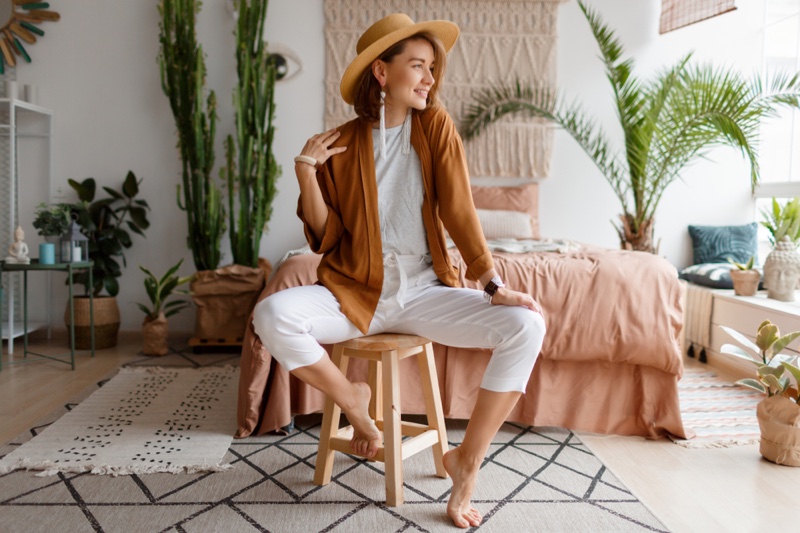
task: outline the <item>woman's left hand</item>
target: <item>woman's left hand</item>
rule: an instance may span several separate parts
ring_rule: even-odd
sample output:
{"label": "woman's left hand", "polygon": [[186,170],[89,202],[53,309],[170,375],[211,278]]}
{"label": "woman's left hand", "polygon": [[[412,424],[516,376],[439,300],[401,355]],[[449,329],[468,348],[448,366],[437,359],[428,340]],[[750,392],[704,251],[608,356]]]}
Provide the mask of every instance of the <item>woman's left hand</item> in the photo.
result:
{"label": "woman's left hand", "polygon": [[528,308],[543,315],[540,305],[528,294],[521,292],[515,291],[501,286],[495,293],[491,300],[491,305],[498,305],[521,306]]}

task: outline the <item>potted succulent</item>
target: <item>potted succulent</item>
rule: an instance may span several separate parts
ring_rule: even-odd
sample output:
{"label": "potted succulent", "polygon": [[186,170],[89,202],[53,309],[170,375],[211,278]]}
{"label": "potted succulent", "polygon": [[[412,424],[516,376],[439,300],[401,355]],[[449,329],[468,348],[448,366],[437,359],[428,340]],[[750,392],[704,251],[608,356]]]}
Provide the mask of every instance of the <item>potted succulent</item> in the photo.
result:
{"label": "potted succulent", "polygon": [[753,296],[756,294],[761,277],[760,272],[754,268],[755,256],[751,256],[746,264],[740,263],[728,258],[728,261],[736,268],[731,268],[730,275],[736,295],[745,296]]}
{"label": "potted succulent", "polygon": [[55,245],[59,237],[65,233],[70,221],[70,210],[68,205],[62,204],[57,204],[50,206],[42,202],[37,208],[33,225],[39,235],[45,238],[46,242],[39,245],[39,262],[42,264],[53,264],[55,261]]}
{"label": "potted succulent", "polygon": [[[721,347],[721,353],[732,355],[748,361],[757,367],[756,377],[739,380],[738,384],[754,389],[768,396],[757,405],[757,416],[761,432],[760,452],[763,457],[778,464],[794,466],[800,466],[800,397],[797,384],[800,380],[800,369],[790,362],[796,360],[796,356],[781,353],[790,343],[800,336],[800,330],[782,336],[777,326],[766,320],[757,328],[755,343],[743,334],[725,326],[719,326],[746,349],[728,343]],[[794,377],[794,384],[787,373]]]}
{"label": "potted succulent", "polygon": [[162,356],[169,352],[167,341],[168,331],[168,324],[167,319],[189,306],[188,302],[181,300],[166,301],[175,292],[188,295],[188,291],[176,289],[180,286],[191,281],[192,276],[184,277],[177,276],[177,272],[184,260],[181,260],[173,266],[160,278],[155,275],[148,269],[142,266],[138,267],[146,274],[144,285],[150,301],[150,307],[141,303],[137,303],[138,307],[146,314],[142,327],[143,339],[143,353],[147,355]]}
{"label": "potted succulent", "polygon": [[[94,295],[94,325],[96,350],[116,346],[120,320],[119,309],[116,299],[119,289],[118,279],[122,274],[122,268],[126,265],[124,250],[131,247],[133,243],[129,231],[144,236],[144,230],[150,226],[147,217],[148,204],[145,200],[137,199],[140,184],[133,172],[129,171],[119,191],[109,187],[102,187],[108,197],[95,199],[97,185],[93,178],[88,178],[80,182],[70,179],[68,184],[78,193],[79,201],[68,205],[72,215],[81,227],[83,233],[89,240],[89,257],[94,263],[92,270],[94,286],[90,286],[88,271],[73,272],[73,282],[85,286],[85,295],[74,297],[75,313],[75,341],[77,349],[89,349],[91,341],[91,330],[89,308],[89,291]],[[68,324],[69,314],[65,312],[65,320]]]}

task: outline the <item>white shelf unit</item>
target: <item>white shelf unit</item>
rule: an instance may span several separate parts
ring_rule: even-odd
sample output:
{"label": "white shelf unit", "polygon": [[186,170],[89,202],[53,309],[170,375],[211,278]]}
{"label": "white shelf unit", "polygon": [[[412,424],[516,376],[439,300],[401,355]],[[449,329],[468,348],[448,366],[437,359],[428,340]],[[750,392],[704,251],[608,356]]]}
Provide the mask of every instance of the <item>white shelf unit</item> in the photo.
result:
{"label": "white shelf unit", "polygon": [[[18,223],[19,166],[17,159],[18,138],[43,138],[47,143],[47,191],[40,191],[42,201],[49,202],[52,197],[53,153],[53,113],[50,109],[15,98],[0,98],[0,138],[8,137],[9,152],[6,164],[0,166],[0,175],[4,175],[7,179],[0,183],[0,195],[7,195],[8,206],[7,213],[0,213],[0,228],[8,241],[0,252],[5,258],[7,245],[13,242],[13,233]],[[4,273],[6,280],[2,285],[7,292],[7,323],[2,326],[2,338],[8,341],[8,354],[12,355],[14,351],[14,338],[25,334],[20,324],[15,324],[15,289],[19,289],[20,272]],[[52,311],[50,303],[51,282],[48,274],[46,291],[47,309],[47,324],[35,321],[29,322],[28,333],[47,325],[49,334]],[[17,126],[25,124],[26,118],[35,117],[43,117],[46,121],[45,132],[24,131]],[[31,242],[31,238],[26,234],[26,242]],[[35,256],[36,252],[31,250],[29,254]]]}

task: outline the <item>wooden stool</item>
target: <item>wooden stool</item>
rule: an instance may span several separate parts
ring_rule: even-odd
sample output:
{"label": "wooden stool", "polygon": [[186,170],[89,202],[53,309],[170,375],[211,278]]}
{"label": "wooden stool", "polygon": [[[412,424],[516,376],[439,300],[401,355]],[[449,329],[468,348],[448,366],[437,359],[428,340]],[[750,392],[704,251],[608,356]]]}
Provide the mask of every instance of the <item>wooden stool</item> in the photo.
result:
{"label": "wooden stool", "polygon": [[[333,348],[332,360],[345,374],[350,356],[369,360],[369,384],[372,391],[370,414],[383,436],[383,445],[371,459],[385,463],[386,500],[387,506],[398,506],[404,502],[402,460],[432,446],[437,476],[444,478],[448,477],[443,463],[443,456],[448,447],[439,387],[431,342],[420,336],[387,333],[363,337],[336,344]],[[339,429],[341,409],[328,397],[324,409],[314,481],[318,485],[327,485],[331,479],[335,451],[353,454],[349,444],[353,433],[352,425]],[[399,366],[399,361],[415,354],[417,358],[428,421],[427,425],[401,421]],[[411,438],[401,442],[404,435]]]}

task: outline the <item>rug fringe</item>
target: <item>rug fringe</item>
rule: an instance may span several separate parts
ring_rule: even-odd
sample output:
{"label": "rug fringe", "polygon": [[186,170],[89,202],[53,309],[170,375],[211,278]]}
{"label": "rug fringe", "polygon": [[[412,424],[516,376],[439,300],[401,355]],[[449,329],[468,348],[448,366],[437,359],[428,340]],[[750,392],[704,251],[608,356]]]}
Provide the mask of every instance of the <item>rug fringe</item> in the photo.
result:
{"label": "rug fringe", "polygon": [[761,441],[757,436],[756,438],[746,439],[731,439],[719,441],[708,442],[685,440],[673,440],[674,443],[685,448],[696,449],[700,449],[725,448],[737,446],[757,444]]}
{"label": "rug fringe", "polygon": [[163,473],[181,474],[182,473],[189,474],[226,471],[235,468],[229,463],[215,465],[203,464],[178,466],[174,465],[162,465],[120,466],[86,464],[82,465],[66,465],[48,461],[34,462],[29,459],[24,458],[11,465],[0,466],[0,474],[5,474],[16,470],[39,471],[35,477],[44,477],[53,476],[59,473],[83,473],[87,472],[97,475],[110,475],[114,477],[125,475]]}

